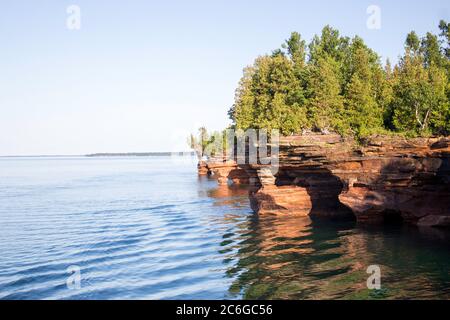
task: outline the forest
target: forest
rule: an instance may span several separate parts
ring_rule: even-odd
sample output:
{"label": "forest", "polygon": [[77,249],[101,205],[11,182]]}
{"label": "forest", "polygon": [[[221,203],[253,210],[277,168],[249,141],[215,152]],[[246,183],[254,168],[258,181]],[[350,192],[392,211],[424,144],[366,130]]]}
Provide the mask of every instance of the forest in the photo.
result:
{"label": "forest", "polygon": [[356,36],[352,38],[341,36],[339,31],[327,25],[308,45],[298,32],[293,32],[281,47],[268,54],[260,56],[249,66],[245,68],[235,95],[235,101],[228,113],[234,129],[279,129],[283,135],[301,134],[307,132],[337,132],[345,136],[360,138],[375,134],[402,134],[408,136],[434,136],[450,134],[450,24],[443,20],[439,24],[440,34],[428,33],[422,36],[413,31],[406,36],[404,51],[397,64],[392,66],[390,61],[381,61],[380,55],[366,45],[362,38]]}

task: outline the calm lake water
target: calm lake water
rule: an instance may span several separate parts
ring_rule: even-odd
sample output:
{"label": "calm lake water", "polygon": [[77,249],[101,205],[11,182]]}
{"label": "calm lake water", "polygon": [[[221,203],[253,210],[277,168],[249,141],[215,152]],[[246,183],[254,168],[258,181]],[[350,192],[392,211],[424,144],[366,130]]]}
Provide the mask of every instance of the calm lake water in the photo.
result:
{"label": "calm lake water", "polygon": [[[183,160],[166,157],[131,158],[96,158],[69,157],[65,158],[0,158],[0,299],[285,299],[372,299],[425,298],[450,299],[450,267],[449,232],[402,227],[361,228],[352,223],[313,222],[306,218],[257,217],[250,211],[246,189],[218,187],[214,180],[197,177],[194,159],[187,158]],[[382,277],[380,290],[367,290],[368,265],[380,265]],[[79,288],[70,280],[69,267],[80,270]]]}

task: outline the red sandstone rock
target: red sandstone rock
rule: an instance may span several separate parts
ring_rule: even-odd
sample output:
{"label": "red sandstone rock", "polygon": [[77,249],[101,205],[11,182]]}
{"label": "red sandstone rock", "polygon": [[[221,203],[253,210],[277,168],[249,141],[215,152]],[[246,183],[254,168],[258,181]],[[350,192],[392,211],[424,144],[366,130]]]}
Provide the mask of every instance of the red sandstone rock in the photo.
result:
{"label": "red sandstone rock", "polygon": [[214,174],[218,181],[219,185],[226,185],[230,180],[235,184],[249,184],[250,177],[245,170],[239,167],[235,161],[219,161],[215,160],[213,161],[209,161],[207,164],[208,169]]}
{"label": "red sandstone rock", "polygon": [[405,221],[423,226],[450,227],[450,138],[426,138],[408,139],[397,137],[373,137],[364,142],[364,146],[358,146],[354,141],[345,139],[335,134],[326,135],[312,134],[313,135],[284,137],[280,139],[279,154],[279,167],[272,173],[270,166],[258,165],[239,165],[235,162],[211,161],[206,165],[218,179],[219,184],[227,184],[230,179],[235,183],[250,183],[250,200],[252,209],[259,214],[290,214],[302,216],[340,217],[349,215],[349,208],[359,222],[380,222],[393,218],[401,218]]}
{"label": "red sandstone rock", "polygon": [[332,174],[328,167],[332,157],[338,159],[352,152],[350,143],[344,140],[338,135],[317,135],[284,137],[280,141],[280,150],[279,167],[274,176],[270,174],[269,168],[262,166],[252,167],[257,170],[262,189],[250,192],[250,199],[253,210],[261,214],[277,214],[281,215],[292,214],[302,216],[339,217],[348,216],[351,212],[339,203],[338,196],[344,188],[341,180]]}
{"label": "red sandstone rock", "polygon": [[419,220],[418,225],[422,227],[450,227],[450,216],[446,215],[446,216],[433,215],[429,215]]}
{"label": "red sandstone rock", "polygon": [[207,164],[205,161],[199,161],[198,165],[197,166],[198,170],[198,174],[201,175],[206,175],[210,174],[210,170],[208,169]]}
{"label": "red sandstone rock", "polygon": [[252,209],[260,214],[273,214],[275,215],[288,214],[304,216],[308,216],[312,207],[311,199],[306,189],[301,187],[291,186],[284,186],[278,187],[274,185],[266,185],[250,196],[250,201]]}
{"label": "red sandstone rock", "polygon": [[[361,170],[350,171],[338,170],[345,166],[338,164],[333,172],[343,180],[347,180],[348,189],[339,196],[340,201],[352,210],[360,222],[381,222],[395,215],[408,222],[425,226],[449,226],[448,222],[450,218],[450,187],[449,183],[450,169],[449,163],[450,155],[448,139],[411,139],[407,140],[398,138],[383,139],[375,138],[375,142],[369,140],[366,147],[361,148],[362,155],[359,161],[363,165]],[[348,179],[350,175],[352,179]]]}

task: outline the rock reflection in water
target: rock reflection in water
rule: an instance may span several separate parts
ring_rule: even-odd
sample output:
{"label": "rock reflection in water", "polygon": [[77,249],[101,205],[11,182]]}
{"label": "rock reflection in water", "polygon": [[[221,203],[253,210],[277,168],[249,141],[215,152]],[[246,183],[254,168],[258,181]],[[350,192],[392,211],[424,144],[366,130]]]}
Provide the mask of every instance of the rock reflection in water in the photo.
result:
{"label": "rock reflection in water", "polygon": [[[226,215],[223,219],[238,226],[238,232],[224,234],[221,253],[227,255],[223,263],[228,265],[227,276],[234,279],[229,291],[231,297],[242,297],[246,299],[388,299],[427,298],[446,299],[450,298],[450,257],[448,249],[448,233],[402,226],[363,228],[352,222],[314,221],[307,217],[269,216],[249,214],[245,220],[238,216]],[[382,290],[368,290],[366,282],[369,275],[366,271],[369,265],[379,265],[382,271]],[[216,199],[225,199],[230,205],[234,196],[243,197],[242,190],[220,188],[209,191],[210,196]]]}
{"label": "rock reflection in water", "polygon": [[244,185],[217,185],[217,181],[214,177],[208,176],[202,176],[198,175],[198,193],[199,197],[206,197],[214,200],[213,205],[215,206],[222,207],[222,206],[231,208],[236,209],[242,209],[244,208],[250,212],[250,209],[248,203],[248,196],[249,192],[247,187]]}

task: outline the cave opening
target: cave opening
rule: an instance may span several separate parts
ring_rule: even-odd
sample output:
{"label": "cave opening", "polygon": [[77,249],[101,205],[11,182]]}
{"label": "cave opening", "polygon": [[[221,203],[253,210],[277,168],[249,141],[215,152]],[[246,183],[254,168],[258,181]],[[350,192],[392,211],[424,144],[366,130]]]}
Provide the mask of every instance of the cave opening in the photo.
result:
{"label": "cave opening", "polygon": [[383,220],[385,224],[392,225],[399,225],[403,224],[404,220],[401,214],[401,212],[393,210],[385,210],[383,213]]}

